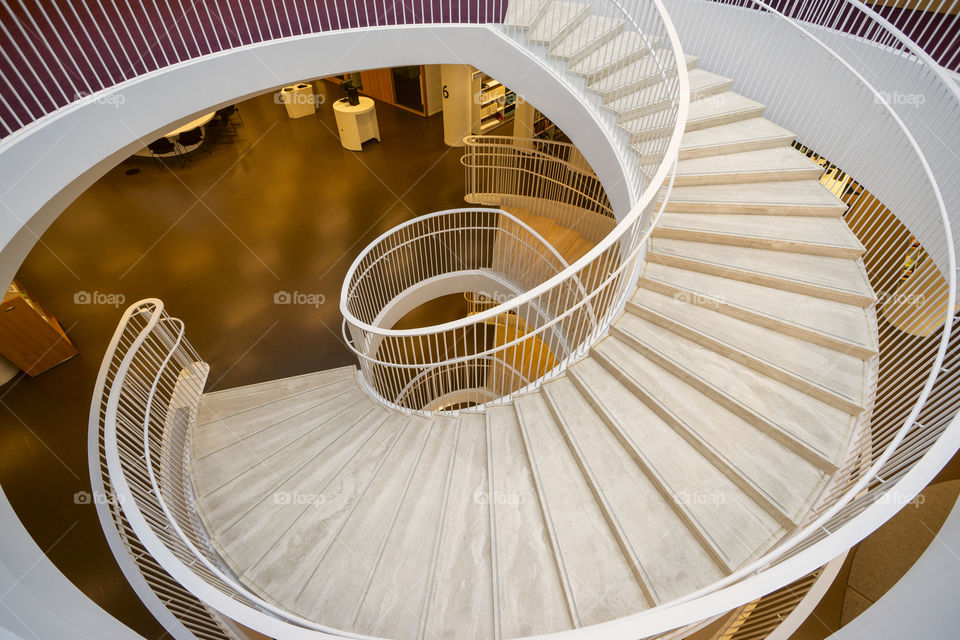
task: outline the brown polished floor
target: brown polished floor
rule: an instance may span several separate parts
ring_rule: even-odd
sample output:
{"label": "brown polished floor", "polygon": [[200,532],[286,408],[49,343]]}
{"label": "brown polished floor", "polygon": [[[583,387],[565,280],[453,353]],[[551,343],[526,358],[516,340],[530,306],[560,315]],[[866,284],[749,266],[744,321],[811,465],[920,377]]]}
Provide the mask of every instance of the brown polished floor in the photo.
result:
{"label": "brown polished floor", "polygon": [[[383,141],[368,143],[361,154],[340,147],[329,101],[315,116],[290,121],[270,93],[240,105],[244,124],[232,144],[210,145],[210,154],[195,151],[186,167],[162,171],[149,159],[135,159],[114,169],[72,204],[44,235],[18,274],[25,286],[57,316],[81,355],[33,379],[21,375],[0,389],[0,483],[27,529],[61,571],[100,605],[148,639],[165,635],[125,582],[106,544],[93,505],[75,503],[75,493],[90,490],[87,456],[87,425],[91,395],[101,358],[125,306],[144,297],[162,298],[171,314],[185,320],[189,339],[211,366],[209,389],[219,389],[357,363],[340,338],[339,292],[346,270],[359,251],[380,233],[409,218],[438,210],[464,206],[461,150],[444,146],[441,115],[426,118],[377,102],[377,113]],[[274,304],[274,295],[280,291],[322,294],[326,301],[317,307]],[[74,304],[77,292],[123,295],[123,305]]]}

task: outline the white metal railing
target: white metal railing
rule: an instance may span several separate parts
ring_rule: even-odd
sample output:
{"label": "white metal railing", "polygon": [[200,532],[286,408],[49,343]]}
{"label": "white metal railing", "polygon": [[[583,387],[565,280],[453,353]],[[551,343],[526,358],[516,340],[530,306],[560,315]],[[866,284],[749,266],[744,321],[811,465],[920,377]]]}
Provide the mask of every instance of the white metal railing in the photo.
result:
{"label": "white metal railing", "polygon": [[599,178],[579,160],[581,156],[574,145],[560,142],[487,135],[464,137],[465,149],[461,161],[465,169],[465,200],[469,203],[503,207],[517,207],[534,215],[550,219],[562,227],[573,230],[592,243],[598,242],[617,225],[614,213]]}
{"label": "white metal railing", "polygon": [[[499,295],[532,288],[568,268],[563,258],[541,235],[513,215],[500,209],[455,209],[416,218],[387,231],[365,249],[349,269],[341,294],[345,339],[360,358],[362,374],[374,393],[388,404],[407,410],[422,410],[436,398],[469,389],[478,390],[472,398],[463,397],[455,405],[478,405],[487,401],[486,385],[478,385],[474,378],[494,361],[501,362],[498,388],[519,389],[527,385],[530,371],[542,371],[548,356],[554,360],[569,355],[577,338],[572,329],[593,326],[594,302],[577,278],[565,279],[557,288],[556,295],[512,306],[526,330],[536,337],[522,337],[491,320],[503,315],[499,307],[430,329],[394,330],[389,328],[412,307],[396,304],[403,299],[412,300],[431,299],[417,293],[443,279],[456,279],[452,286],[473,287],[485,281],[470,278],[479,274],[494,288],[500,287]],[[575,308],[568,323],[552,321],[570,306]]]}
{"label": "white metal railing", "polygon": [[[160,300],[143,300],[131,306],[125,313],[107,349],[94,391],[90,418],[91,478],[98,514],[112,550],[134,587],[143,586],[137,592],[160,621],[172,614],[177,622],[164,624],[169,632],[178,639],[194,637],[229,640],[238,640],[239,636],[228,622],[207,606],[166,571],[139,538],[121,506],[128,501],[128,496],[117,491],[108,466],[108,444],[106,435],[119,407],[119,385],[123,384],[135,352],[145,340],[145,335],[155,331],[166,340],[171,338],[170,323],[175,322],[165,314]],[[198,378],[189,391],[182,385],[177,392],[178,403],[188,406],[195,401],[202,384]],[[121,439],[136,448],[137,442],[128,434],[122,434]],[[182,490],[184,477],[169,473]],[[141,385],[139,392],[150,394],[150,388]],[[127,408],[129,399],[123,397],[123,406]],[[191,365],[199,360],[191,356]],[[176,410],[170,417],[179,417]],[[146,478],[140,474],[139,482]]]}

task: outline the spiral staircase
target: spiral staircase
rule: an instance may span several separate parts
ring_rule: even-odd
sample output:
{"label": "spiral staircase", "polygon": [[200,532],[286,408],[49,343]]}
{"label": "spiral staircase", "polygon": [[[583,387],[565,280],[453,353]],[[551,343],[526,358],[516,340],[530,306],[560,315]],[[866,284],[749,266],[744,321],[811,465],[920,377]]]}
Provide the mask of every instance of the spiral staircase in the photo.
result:
{"label": "spiral staircase", "polygon": [[[959,352],[950,334],[956,300],[953,244],[944,197],[905,116],[837,53],[841,45],[765,3],[744,0],[732,8],[768,17],[856,78],[892,131],[910,141],[918,161],[916,210],[930,217],[916,231],[943,275],[940,330],[925,344],[899,337],[878,314],[888,272],[899,272],[899,256],[882,244],[895,227],[850,229],[847,192],[829,189],[838,171],[802,145],[745,87],[757,80],[723,75],[723,48],[700,36],[708,52],[681,49],[670,15],[693,37],[721,4],[694,0],[604,2],[513,0],[463,14],[450,3],[410,6],[401,16],[334,3],[299,24],[300,33],[416,24],[479,23],[522,49],[586,108],[618,166],[593,173],[569,162],[571,148],[528,140],[465,140],[466,200],[477,207],[425,215],[381,235],[354,262],[343,288],[344,337],[360,364],[205,394],[208,367],[159,300],[144,300],[127,309],[104,359],[91,410],[91,472],[94,488],[112,498],[97,508],[115,556],[145,603],[177,623],[176,637],[239,638],[231,619],[274,637],[515,638],[565,632],[567,637],[682,638],[715,619],[725,621],[716,637],[735,638],[754,609],[779,625],[799,603],[779,594],[791,584],[811,589],[822,567],[895,512],[883,500],[917,492],[955,448],[957,366],[939,368]],[[453,286],[487,301],[474,314],[445,325],[397,331],[392,325],[405,309]],[[909,376],[892,367],[900,361],[923,371]],[[291,14],[279,38],[297,34]],[[942,223],[943,248],[929,240]],[[603,186],[629,196],[607,200]],[[5,101],[17,123],[27,117]],[[509,292],[503,303],[486,286]],[[918,60],[923,53],[898,40]]]}

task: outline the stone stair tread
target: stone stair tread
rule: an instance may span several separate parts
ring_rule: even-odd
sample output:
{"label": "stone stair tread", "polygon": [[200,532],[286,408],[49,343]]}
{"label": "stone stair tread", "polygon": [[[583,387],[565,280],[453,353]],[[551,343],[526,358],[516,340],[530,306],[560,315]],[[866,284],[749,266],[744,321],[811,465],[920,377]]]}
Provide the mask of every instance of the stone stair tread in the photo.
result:
{"label": "stone stair tread", "polygon": [[341,533],[372,484],[383,479],[382,472],[401,460],[410,443],[410,421],[404,416],[394,413],[385,418],[380,415],[369,423],[371,429],[358,447],[342,459],[335,459],[322,470],[312,465],[301,470],[302,477],[293,478],[287,485],[296,489],[279,489],[275,496],[290,495],[290,500],[270,501],[235,528],[244,529],[247,534],[236,539],[229,549],[234,562],[244,562],[243,580],[310,619],[326,619],[326,603],[314,599],[326,586],[326,576],[321,571]]}
{"label": "stone stair tread", "polygon": [[575,26],[557,43],[550,50],[551,55],[568,59],[573,58],[587,51],[599,41],[603,41],[616,33],[624,27],[625,21],[621,19],[595,15],[587,15]]}
{"label": "stone stair tread", "polygon": [[656,229],[671,229],[679,231],[702,232],[713,237],[734,236],[741,240],[735,244],[754,241],[758,242],[775,241],[780,243],[804,245],[814,248],[820,247],[826,250],[848,250],[856,256],[862,255],[864,247],[841,218],[786,216],[774,216],[739,214],[664,212]]}
{"label": "stone stair tread", "polygon": [[314,387],[292,392],[284,399],[277,399],[238,411],[223,411],[223,416],[206,423],[195,426],[192,441],[192,456],[196,459],[201,459],[216,452],[231,448],[245,447],[247,440],[255,437],[272,436],[311,419],[311,415],[322,414],[326,405],[346,394],[351,395],[355,401],[359,396],[356,381],[351,379],[341,379],[320,387]]}
{"label": "stone stair tread", "polygon": [[568,584],[577,619],[576,626],[595,624],[650,607],[611,531],[558,427],[542,394],[520,396],[514,401],[534,475],[539,486],[540,495],[545,502],[541,506],[556,538],[564,579]]}
{"label": "stone stair tread", "polygon": [[[686,131],[690,132],[707,125],[708,123],[723,124],[732,121],[747,119],[756,119],[762,112],[765,105],[732,91],[727,91],[690,102]],[[619,125],[631,134],[663,127],[664,119],[661,113],[654,113],[627,120]]]}
{"label": "stone stair tread", "polygon": [[770,179],[779,181],[793,179],[816,179],[822,172],[822,167],[791,147],[786,146],[735,153],[678,160],[676,184],[687,186],[691,184],[708,184],[712,181],[729,181],[746,182]]}
{"label": "stone stair tread", "polygon": [[823,388],[863,408],[866,403],[867,362],[860,358],[818,345],[696,305],[690,305],[648,289],[640,288],[634,294],[632,302],[645,307],[742,352],[757,360],[770,364],[789,373],[809,385]]}
{"label": "stone stair tread", "polygon": [[[488,487],[487,440],[485,419],[481,414],[468,414],[461,415],[459,422],[454,464],[450,475],[439,549],[432,578],[432,597],[424,614],[423,637],[453,637],[464,625],[480,637],[494,637],[492,592],[493,592],[490,538],[490,507],[478,498],[477,491]],[[463,578],[467,575],[472,576],[468,581]]]}
{"label": "stone stair tread", "polygon": [[617,339],[637,341],[659,352],[676,366],[723,394],[794,438],[822,458],[836,464],[847,442],[856,418],[848,413],[820,401],[796,389],[762,374],[709,348],[687,339],[636,314],[631,307],[631,313],[626,313],[616,322]]}
{"label": "stone stair tread", "polygon": [[[388,542],[398,510],[410,498],[409,489],[413,476],[423,463],[423,456],[432,431],[432,422],[422,417],[409,417],[396,443],[368,488],[358,500],[352,513],[346,520],[336,538],[315,565],[312,578],[305,584],[299,600],[304,606],[299,611],[307,617],[334,628],[351,629],[358,606],[364,595],[383,546]],[[289,586],[286,576],[273,574],[270,579],[277,581],[276,586],[262,589],[268,593],[280,593]],[[289,596],[289,603],[297,599],[297,593]],[[338,576],[336,581],[328,580],[325,576]]]}
{"label": "stone stair tread", "polygon": [[595,367],[586,381],[636,450],[642,453],[667,485],[674,498],[685,505],[724,557],[731,568],[737,567],[783,532],[781,525],[697,450],[621,382],[624,376],[633,381],[646,381],[656,370],[651,363],[626,345],[608,336],[594,348],[602,357],[617,367],[618,375],[602,376]]}
{"label": "stone stair tread", "polygon": [[355,632],[368,635],[407,638],[419,637],[423,611],[429,597],[429,579],[437,549],[438,536],[449,479],[451,462],[456,448],[456,420],[447,418],[432,429],[418,466],[411,480],[404,502],[398,506],[390,534],[371,567],[364,567],[368,575],[364,597],[356,606],[353,628]]}
{"label": "stone stair tread", "polygon": [[636,557],[656,603],[672,600],[721,578],[723,574],[671,506],[581,394],[569,376],[547,384],[545,390],[558,415],[562,416],[585,464],[598,484],[597,490],[603,494],[611,509],[612,518],[623,533],[632,555]]}
{"label": "stone stair tread", "polygon": [[525,29],[531,27],[545,7],[547,0],[509,0],[503,22],[504,26]]}
{"label": "stone stair tread", "polygon": [[778,181],[732,184],[674,186],[666,207],[666,211],[745,213],[795,215],[841,216],[848,207],[817,180],[799,180],[795,181]]}
{"label": "stone stair tread", "polygon": [[[669,371],[643,356],[646,376],[639,380],[655,402],[688,432],[687,439],[696,437],[696,443],[691,443],[699,453],[714,456],[727,468],[722,471],[744,490],[748,487],[766,501],[768,513],[780,519],[796,522],[808,506],[812,494],[820,487],[824,477],[823,471],[689,385]],[[667,335],[661,335],[668,343],[674,339]]]}
{"label": "stone stair tread", "polygon": [[550,3],[530,31],[530,38],[533,42],[548,43],[561,36],[580,21],[590,9],[590,4],[586,3],[557,0]]}
{"label": "stone stair tread", "polygon": [[555,558],[538,500],[515,410],[512,406],[495,406],[486,410],[491,478],[489,493],[486,497],[493,516],[494,594],[500,637],[507,638],[533,635],[571,628],[571,620]]}
{"label": "stone stair tread", "polygon": [[755,117],[719,125],[686,131],[681,139],[680,152],[680,160],[707,155],[731,153],[785,145],[789,145],[796,137],[792,132],[762,117]]}
{"label": "stone stair tread", "polygon": [[651,36],[630,30],[625,30],[612,38],[593,52],[569,68],[573,74],[591,77],[608,69],[616,67],[644,54],[652,47],[658,46],[661,42],[660,38]]}
{"label": "stone stair tread", "polygon": [[860,307],[793,292],[656,263],[650,262],[645,267],[644,278],[668,286],[688,300],[706,299],[715,300],[752,314],[770,318],[779,325],[792,325],[807,333],[820,334],[834,341],[845,343],[869,353],[877,353],[876,339],[871,330],[866,310]]}
{"label": "stone stair tread", "polygon": [[[673,67],[671,55],[662,49],[656,49],[656,55],[645,55],[602,77],[589,85],[587,90],[604,95],[629,90],[646,80],[655,78],[660,72],[660,62],[664,63],[668,75]],[[688,68],[694,67],[698,57],[691,55],[684,55]]]}
{"label": "stone stair tread", "polygon": [[[660,104],[662,89],[655,86],[643,88],[608,102],[603,107],[616,113],[625,114],[652,104]],[[720,87],[729,87],[732,79],[701,69],[693,69],[688,72],[691,96],[715,91]]]}
{"label": "stone stair tread", "polygon": [[201,397],[198,408],[197,425],[202,425],[217,418],[285,398],[292,393],[326,385],[335,382],[355,377],[357,369],[352,365],[285,378],[271,380],[238,387],[204,393]]}
{"label": "stone stair tread", "polygon": [[849,297],[852,303],[860,302],[864,306],[869,306],[874,299],[874,294],[868,283],[861,264],[849,259],[739,247],[661,238],[652,238],[651,243],[651,253],[682,259],[691,266],[702,265],[703,269],[713,273],[718,271],[738,275],[738,279],[750,281],[765,281],[774,280],[821,291]]}

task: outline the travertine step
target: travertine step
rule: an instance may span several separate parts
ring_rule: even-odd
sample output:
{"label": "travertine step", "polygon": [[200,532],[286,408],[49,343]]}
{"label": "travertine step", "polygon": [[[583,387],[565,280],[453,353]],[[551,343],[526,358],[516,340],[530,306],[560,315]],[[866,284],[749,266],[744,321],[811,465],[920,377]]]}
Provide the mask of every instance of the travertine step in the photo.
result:
{"label": "travertine step", "polygon": [[764,118],[756,117],[735,122],[687,131],[682,137],[679,158],[683,159],[742,152],[788,145],[796,138],[794,134]]}
{"label": "travertine step", "polygon": [[562,567],[565,588],[574,614],[575,626],[594,624],[644,609],[650,606],[607,522],[560,431],[542,394],[533,394],[515,399],[515,405],[542,509],[547,519],[552,544],[558,557],[557,566]]}
{"label": "travertine step", "polygon": [[596,360],[613,376],[603,376],[598,366],[581,378],[593,392],[609,425],[652,479],[662,485],[678,511],[687,519],[708,550],[729,570],[739,566],[781,533],[783,528],[775,519],[644,402],[646,383],[650,378],[652,363],[613,337],[608,337],[594,349]]}
{"label": "travertine step", "polygon": [[[642,365],[644,373],[631,388],[662,420],[668,424],[698,452],[744,492],[756,506],[763,508],[769,516],[785,527],[791,527],[808,508],[811,496],[821,486],[825,476],[822,470],[724,407],[690,386],[683,380],[644,356],[631,355],[638,372]],[[601,352],[597,359],[609,358],[613,351]]]}
{"label": "travertine step", "polygon": [[551,48],[550,55],[566,59],[571,63],[575,63],[615,36],[623,30],[625,23],[622,19],[593,15],[587,15],[576,25],[571,29],[567,35]]}
{"label": "travertine step", "polygon": [[651,262],[646,265],[640,282],[642,286],[683,301],[709,308],[746,321],[866,359],[877,353],[876,336],[871,332],[868,312],[861,307],[746,282]]}
{"label": "travertine step", "polygon": [[584,3],[555,0],[548,5],[529,32],[531,41],[541,43],[551,43],[555,40],[562,38],[574,28],[588,13],[590,9],[590,4]]}
{"label": "travertine step", "polygon": [[651,36],[630,30],[625,30],[611,38],[605,43],[594,51],[573,64],[569,69],[573,74],[586,77],[590,82],[595,79],[645,55],[653,48],[657,47],[661,42],[660,38]]}
{"label": "travertine step", "polygon": [[[625,120],[666,108],[672,98],[665,98],[661,89],[654,85],[609,101],[603,107],[618,114]],[[692,69],[688,73],[691,97],[691,101],[728,90],[732,83],[732,79],[700,69]]]}
{"label": "travertine step", "polygon": [[[691,101],[685,132],[690,132],[740,121],[758,119],[764,111],[764,105],[734,92],[725,91]],[[664,118],[662,113],[656,112],[620,122],[620,127],[632,134],[650,133],[662,131],[673,126],[668,118]]]}
{"label": "travertine step", "polygon": [[[639,89],[658,81],[664,72],[668,76],[675,74],[675,66],[672,59],[672,55],[663,50],[655,50],[656,54],[646,55],[632,62],[626,64],[620,68],[605,75],[588,85],[587,90],[604,96],[605,100],[612,100]],[[685,55],[688,70],[696,67],[697,56]]]}
{"label": "travertine step", "polygon": [[746,184],[724,184],[693,186],[674,186],[669,201],[666,206],[666,211],[774,215],[794,215],[836,217],[842,216],[848,207],[816,179],[787,181],[758,182]]}
{"label": "travertine step", "polygon": [[680,596],[723,576],[721,570],[653,483],[649,479],[578,388],[578,376],[569,376],[546,385],[544,390],[555,417],[604,511],[611,528],[617,533],[620,544],[641,579],[649,600],[659,604]]}
{"label": "travertine step", "polygon": [[299,391],[303,391],[347,379],[353,379],[358,371],[353,365],[317,372],[217,391],[203,393],[198,407],[197,426],[261,405],[277,401]]}
{"label": "travertine step", "polygon": [[423,615],[422,637],[453,637],[465,626],[479,637],[493,637],[493,589],[490,544],[491,527],[489,506],[479,497],[477,492],[489,487],[486,426],[484,416],[476,414],[464,414],[459,420],[455,454],[449,477],[443,517],[430,583],[430,597]]}
{"label": "travertine step", "polygon": [[447,419],[436,424],[430,433],[424,450],[401,503],[397,505],[389,534],[371,565],[364,568],[367,578],[365,590],[355,609],[353,627],[354,632],[380,637],[421,638],[422,616],[431,595],[429,574],[436,556],[444,507],[456,445],[456,420]]}
{"label": "travertine step", "polygon": [[682,160],[678,162],[675,186],[684,186],[735,183],[750,183],[767,181],[815,180],[824,172],[822,167],[791,147],[786,146],[759,150]]}
{"label": "travertine step", "polygon": [[510,0],[507,5],[507,8],[504,16],[503,25],[507,27],[526,29],[533,25],[546,8],[548,4],[547,0]]}
{"label": "travertine step", "polygon": [[688,305],[675,299],[650,290],[641,288],[637,290],[630,304],[633,311],[660,325],[832,405],[856,414],[866,406],[867,363],[861,358],[824,347],[722,314],[697,305]]}
{"label": "travertine step", "polygon": [[751,215],[747,214],[687,213],[667,212],[663,214],[654,232],[659,237],[804,253],[857,259],[865,252],[864,247],[841,218]]}
{"label": "travertine step", "polygon": [[660,238],[652,238],[648,261],[778,288],[864,307],[870,306],[875,299],[861,264],[849,259],[809,255]]}
{"label": "travertine step", "polygon": [[573,623],[561,576],[541,508],[515,410],[511,406],[491,407],[486,412],[488,436],[488,462],[490,486],[486,499],[491,511],[493,563],[495,617],[499,637],[508,638],[534,635],[570,628]]}

